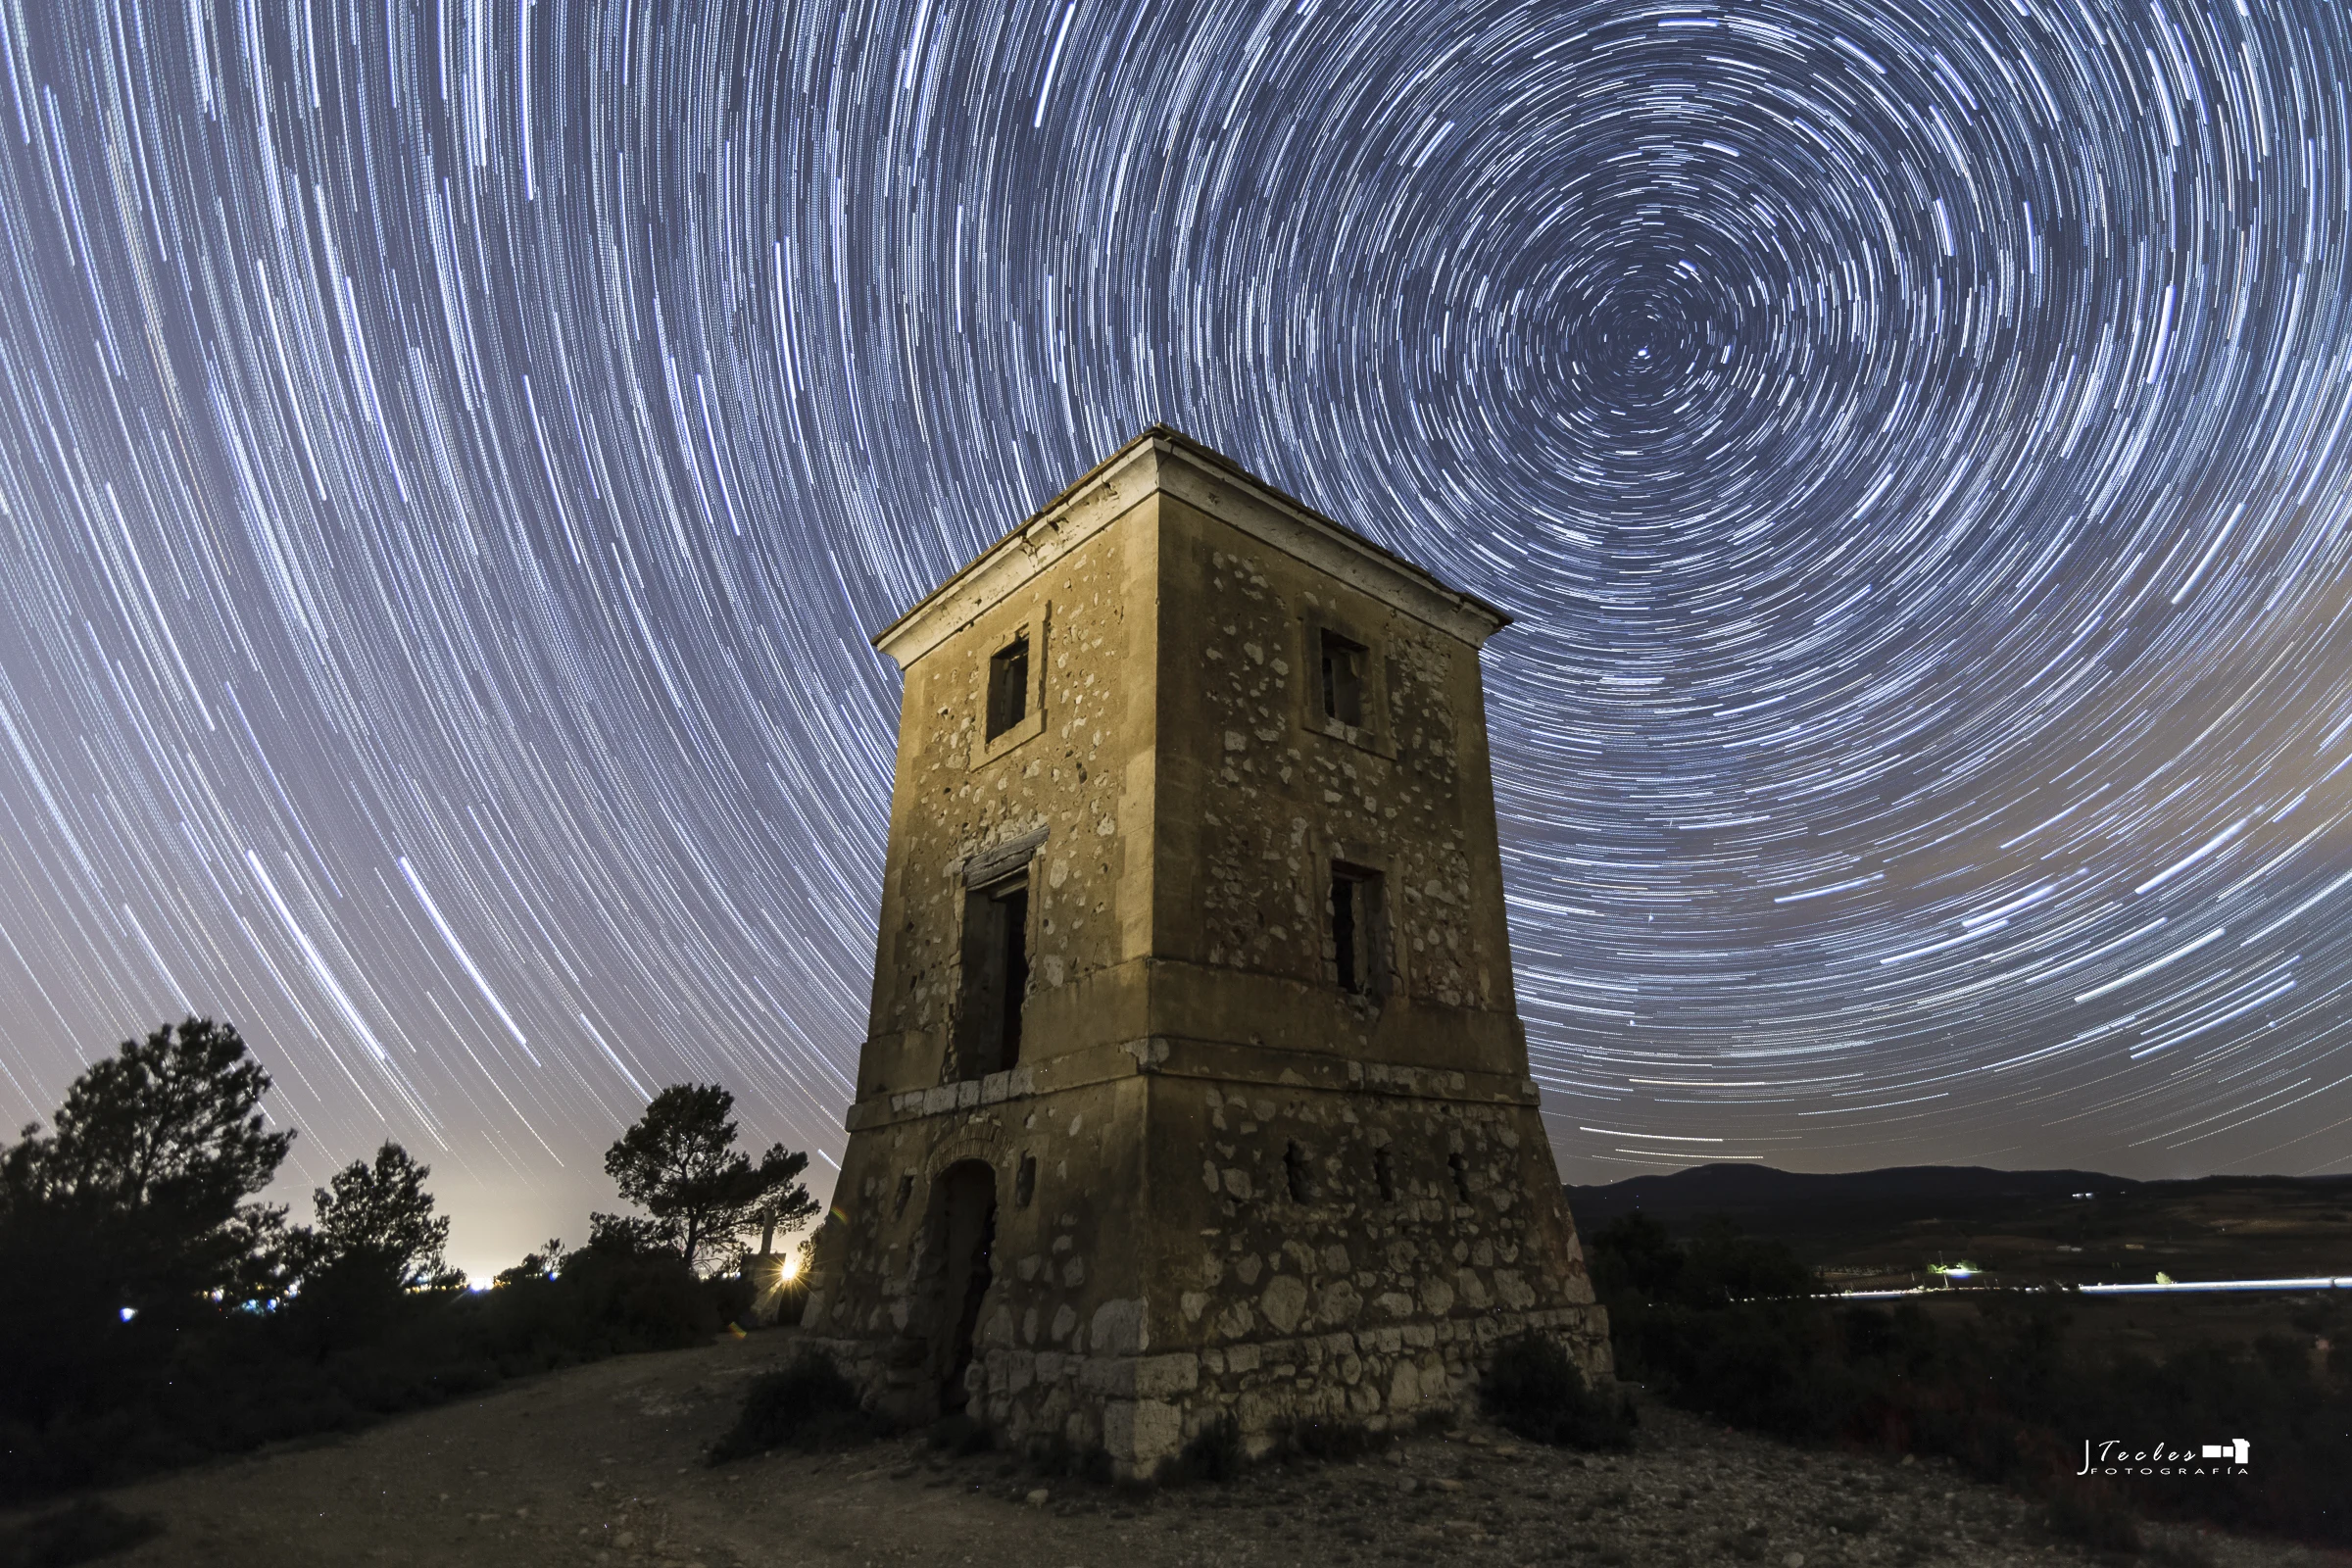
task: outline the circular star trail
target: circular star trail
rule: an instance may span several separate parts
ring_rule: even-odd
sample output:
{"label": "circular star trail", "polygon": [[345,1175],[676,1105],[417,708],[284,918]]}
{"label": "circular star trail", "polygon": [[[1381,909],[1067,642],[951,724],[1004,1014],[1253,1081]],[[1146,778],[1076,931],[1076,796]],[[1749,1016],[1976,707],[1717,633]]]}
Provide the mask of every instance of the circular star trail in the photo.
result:
{"label": "circular star trail", "polygon": [[728,4],[468,0],[161,6],[0,7],[0,934],[1,1099],[44,1115],[82,1059],[183,1010],[235,1019],[275,1074],[305,1183],[389,1133],[430,1158],[469,1260],[500,1261],[605,1197],[597,1155],[654,1087],[693,1076],[736,1088],[757,1137],[833,1150],[864,1014],[897,689],[868,633],[1149,419],[1165,418],[1520,617],[1487,659],[1522,1004],[1564,1168],[1580,1180],[1706,1157],[1836,1168],[1945,1158],[2157,1173],[2344,1169],[2352,1143],[2352,657],[2343,620],[2352,528],[2352,24],[2332,0],[1819,0],[1507,5]]}

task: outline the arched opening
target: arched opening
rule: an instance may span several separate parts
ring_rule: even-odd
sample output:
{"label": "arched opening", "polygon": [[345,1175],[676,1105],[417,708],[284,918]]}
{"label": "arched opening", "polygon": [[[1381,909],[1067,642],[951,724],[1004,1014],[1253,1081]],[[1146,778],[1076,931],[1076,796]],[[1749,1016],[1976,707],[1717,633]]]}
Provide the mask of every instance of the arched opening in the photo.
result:
{"label": "arched opening", "polygon": [[969,1400],[964,1379],[972,1361],[982,1306],[994,1275],[991,1262],[997,1203],[995,1171],[984,1161],[964,1160],[949,1168],[934,1186],[928,1234],[931,1266],[923,1270],[931,1289],[931,1330],[927,1369],[935,1389],[937,1412],[943,1416],[963,1410]]}

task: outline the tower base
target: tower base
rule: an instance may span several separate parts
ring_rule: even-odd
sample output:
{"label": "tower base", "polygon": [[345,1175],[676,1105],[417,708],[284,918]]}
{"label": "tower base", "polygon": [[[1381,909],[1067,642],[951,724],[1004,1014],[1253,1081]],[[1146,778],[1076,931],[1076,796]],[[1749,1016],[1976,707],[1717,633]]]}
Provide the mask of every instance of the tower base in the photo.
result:
{"label": "tower base", "polygon": [[1028,1068],[859,1107],[840,1182],[847,1201],[821,1235],[805,1329],[888,1415],[915,1423],[960,1408],[1009,1446],[1103,1449],[1120,1478],[1150,1478],[1195,1436],[1229,1414],[1253,1454],[1313,1424],[1391,1430],[1468,1405],[1493,1348],[1523,1333],[1554,1339],[1594,1382],[1611,1375],[1605,1314],[1593,1301],[1531,1085],[1446,1071],[1315,1060],[1328,1085],[1173,1072],[1186,1053],[1160,1040],[1118,1053],[1127,1070],[1085,1081],[1058,1057],[1049,1084]]}

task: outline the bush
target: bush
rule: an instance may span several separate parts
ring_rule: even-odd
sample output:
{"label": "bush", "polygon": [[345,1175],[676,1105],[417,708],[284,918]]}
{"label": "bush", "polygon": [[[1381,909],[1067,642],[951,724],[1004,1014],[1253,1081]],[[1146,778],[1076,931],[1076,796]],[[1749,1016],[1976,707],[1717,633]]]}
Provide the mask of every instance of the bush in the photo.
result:
{"label": "bush", "polygon": [[0,1503],[34,1499],[77,1487],[107,1485],[267,1443],[355,1427],[385,1415],[432,1405],[519,1376],[612,1355],[707,1344],[718,1329],[729,1282],[696,1280],[674,1255],[582,1250],[552,1280],[541,1274],[480,1294],[405,1294],[380,1298],[367,1314],[329,1313],[330,1298],[272,1313],[221,1311],[150,1348],[135,1343],[146,1317],[121,1326],[127,1360],[153,1370],[135,1389],[109,1383],[36,1420],[0,1418]]}
{"label": "bush", "polygon": [[[2352,1381],[2340,1350],[2317,1359],[2311,1341],[2269,1337],[2251,1347],[2195,1345],[2165,1357],[2087,1355],[2069,1344],[2069,1299],[2060,1292],[1988,1294],[1941,1318],[1909,1301],[1891,1311],[1761,1287],[1794,1285],[1783,1250],[1711,1228],[1682,1250],[1651,1222],[1634,1215],[1595,1236],[1593,1272],[1609,1311],[1619,1373],[1649,1383],[1668,1401],[1785,1440],[1945,1456],[1973,1478],[2004,1484],[2042,1502],[2052,1532],[2112,1551],[2136,1530],[2131,1511],[2352,1544],[2352,1507],[2341,1482],[2352,1470]],[[2221,1432],[2250,1440],[2258,1456],[2251,1475],[2198,1480],[2119,1477],[2086,1494],[2075,1476],[2085,1436],[2188,1439]],[[2304,1312],[2295,1324],[2333,1327],[2334,1316]]]}
{"label": "bush", "polygon": [[1317,1462],[1334,1462],[1354,1459],[1385,1446],[1387,1440],[1357,1422],[1309,1419],[1283,1422],[1276,1430],[1277,1445],[1283,1452]]}
{"label": "bush", "polygon": [[1480,1391],[1482,1408],[1500,1426],[1529,1441],[1586,1450],[1623,1451],[1632,1448],[1636,1417],[1629,1398],[1594,1392],[1562,1347],[1548,1339],[1529,1334],[1498,1346]]}
{"label": "bush", "polygon": [[955,1411],[933,1423],[928,1435],[929,1446],[957,1458],[970,1456],[987,1450],[993,1446],[990,1434],[983,1424],[964,1411]]}
{"label": "bush", "polygon": [[2043,1510],[2042,1523],[2053,1535],[2101,1551],[2137,1554],[2144,1544],[2135,1519],[2119,1498],[2104,1486],[2070,1484],[2057,1487]]}
{"label": "bush", "polygon": [[161,1527],[151,1519],[126,1513],[99,1499],[84,1498],[0,1533],[0,1568],[68,1568],[123,1550],[157,1535]]}
{"label": "bush", "polygon": [[1056,1433],[1031,1438],[1027,1446],[1028,1458],[1032,1464],[1047,1475],[1076,1478],[1102,1485],[1110,1485],[1114,1479],[1115,1469],[1108,1451],[1100,1446],[1081,1446],[1070,1442],[1063,1433]]}
{"label": "bush", "polygon": [[1739,1301],[1809,1297],[1820,1290],[1812,1270],[1783,1242],[1746,1236],[1721,1216],[1702,1222],[1688,1246],[1678,1246],[1662,1225],[1637,1209],[1602,1229],[1592,1240],[1591,1268],[1596,1291],[1608,1300],[1636,1298],[1663,1304],[1709,1308]]}
{"label": "bush", "polygon": [[2161,1568],[2217,1568],[2216,1558],[2195,1539],[2176,1538],[2157,1539],[2144,1547],[2145,1559]]}
{"label": "bush", "polygon": [[710,1462],[716,1465],[785,1446],[812,1452],[854,1446],[887,1434],[888,1423],[863,1407],[858,1390],[827,1355],[808,1349],[785,1369],[760,1376],[751,1383],[741,1416],[710,1451]]}
{"label": "bush", "polygon": [[[734,1137],[724,1090],[667,1092],[707,1110],[704,1176],[663,1186],[655,1218],[592,1214],[589,1246],[568,1253],[555,1241],[499,1276],[499,1290],[468,1296],[443,1256],[448,1227],[424,1185],[429,1173],[393,1143],[338,1173],[315,1195],[318,1227],[286,1228],[284,1209],[253,1201],[272,1181],[294,1135],[270,1131],[261,1103],[270,1082],[233,1028],[192,1018],[124,1045],[74,1080],[46,1134],[36,1125],[0,1148],[0,1345],[15,1352],[0,1380],[0,1505],[109,1483],[272,1441],[340,1429],[488,1387],[501,1379],[612,1354],[703,1345],[725,1323],[748,1321],[753,1296],[742,1278],[699,1279],[687,1262],[697,1242],[726,1247],[749,1224],[787,1234],[815,1207],[796,1182],[807,1156],[772,1148],[757,1166],[719,1147]],[[629,1145],[643,1153],[678,1145],[664,1136]]]}
{"label": "bush", "polygon": [[756,1294],[753,1284],[738,1272],[706,1278],[701,1284],[721,1326],[751,1327]]}
{"label": "bush", "polygon": [[1172,1464],[1171,1481],[1225,1484],[1239,1477],[1246,1465],[1246,1452],[1238,1420],[1231,1412],[1224,1412],[1203,1424],[1184,1445]]}
{"label": "bush", "polygon": [[561,1307],[582,1348],[603,1354],[684,1348],[706,1342],[723,1325],[712,1285],[698,1278],[676,1252],[664,1247],[639,1245],[639,1239],[624,1230],[594,1233],[589,1246],[565,1257],[554,1285]]}
{"label": "bush", "polygon": [[1856,1396],[1830,1345],[1831,1324],[1809,1301],[1768,1301],[1710,1307],[1635,1303],[1610,1308],[1619,1374],[1650,1384],[1673,1402],[1705,1411],[1729,1423],[1795,1442],[1821,1442],[1839,1436]]}

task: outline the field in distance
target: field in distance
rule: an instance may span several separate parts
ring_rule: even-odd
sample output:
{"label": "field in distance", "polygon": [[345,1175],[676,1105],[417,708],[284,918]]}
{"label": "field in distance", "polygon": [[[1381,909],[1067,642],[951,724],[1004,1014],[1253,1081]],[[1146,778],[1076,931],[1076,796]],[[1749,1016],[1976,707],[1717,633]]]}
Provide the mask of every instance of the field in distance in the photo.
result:
{"label": "field in distance", "polygon": [[[1571,1209],[1586,1243],[1612,1221],[1638,1208],[1680,1238],[1718,1215],[1751,1235],[1781,1239],[1835,1291],[1942,1285],[1931,1265],[1973,1264],[1972,1287],[2037,1289],[2044,1286],[2154,1282],[2160,1272],[2176,1281],[2352,1276],[2352,1178],[2216,1177],[2147,1183],[2086,1171],[2001,1171],[1983,1167],[1928,1166],[1830,1175],[1788,1172],[1753,1164],[1719,1163],[1599,1186],[1566,1188]],[[2161,1357],[2201,1341],[2247,1344],[2266,1334],[2324,1335],[2352,1303],[2352,1290],[2310,1293],[2193,1294],[2075,1297],[2068,1339],[2084,1349],[2124,1350]],[[1978,1295],[1933,1290],[1922,1301],[1937,1319],[1964,1320]]]}
{"label": "field in distance", "polygon": [[1761,1165],[1719,1163],[1598,1186],[1566,1188],[1571,1208],[1586,1238],[1637,1208],[1681,1235],[1708,1216],[1722,1215],[1748,1233],[1782,1239],[1838,1289],[1934,1284],[1931,1265],[1967,1263],[1984,1272],[1977,1282],[2019,1287],[2153,1281],[2160,1271],[2177,1281],[2352,1275],[2352,1178],[2220,1177],[2146,1182],[2083,1171],[1999,1171],[1982,1167],[1925,1166],[1833,1175],[1788,1172]]}

